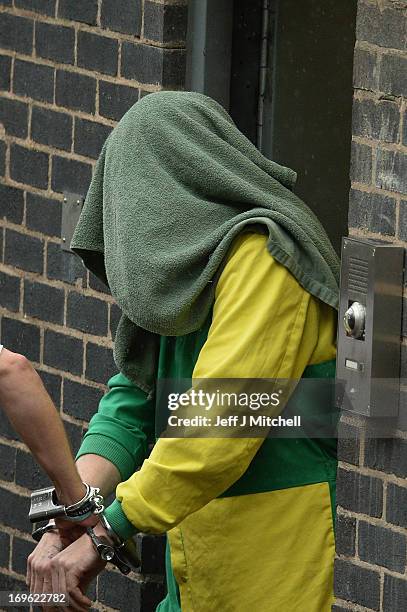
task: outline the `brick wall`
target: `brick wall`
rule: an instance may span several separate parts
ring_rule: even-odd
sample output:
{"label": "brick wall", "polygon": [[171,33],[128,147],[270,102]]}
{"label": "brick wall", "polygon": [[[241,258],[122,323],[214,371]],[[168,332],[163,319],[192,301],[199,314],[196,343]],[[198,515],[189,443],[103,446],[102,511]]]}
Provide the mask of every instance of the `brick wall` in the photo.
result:
{"label": "brick wall", "polygon": [[[107,380],[116,370],[112,356],[113,336],[121,313],[101,282],[86,271],[78,257],[61,249],[61,213],[64,190],[86,195],[95,161],[109,132],[129,107],[145,94],[162,88],[177,89],[184,85],[187,0],[0,0],[0,311],[1,341],[9,349],[24,353],[37,368],[66,425],[74,450],[78,448],[88,420],[96,410]],[[48,482],[33,463],[23,444],[19,442],[4,417],[0,415],[0,589],[24,588],[25,559],[33,547],[27,516],[29,491]],[[126,601],[132,601],[132,610],[153,610],[162,596],[162,545],[148,538],[142,544],[146,552],[143,572],[153,575],[130,580],[115,572],[104,572],[93,588],[93,596],[107,606],[125,609]]]}
{"label": "brick wall", "polygon": [[[345,418],[339,452],[337,542],[335,581],[337,604],[333,609],[337,612],[345,610],[399,612],[407,610],[407,384],[407,286],[405,284],[403,306],[404,314],[401,376],[403,380],[398,424],[392,432],[394,438],[376,439],[370,437],[363,422],[355,418]],[[349,207],[349,233],[353,236],[370,236],[403,245],[407,244],[407,119],[406,115],[407,75],[406,33],[407,27],[407,2],[400,0],[358,0],[357,39],[355,50],[352,161],[352,184]]]}

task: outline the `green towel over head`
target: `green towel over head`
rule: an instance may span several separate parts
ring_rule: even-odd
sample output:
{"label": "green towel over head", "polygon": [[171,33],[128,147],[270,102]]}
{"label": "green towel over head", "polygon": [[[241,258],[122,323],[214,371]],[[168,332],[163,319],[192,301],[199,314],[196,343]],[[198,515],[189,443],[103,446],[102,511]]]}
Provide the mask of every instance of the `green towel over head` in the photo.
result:
{"label": "green towel over head", "polygon": [[340,261],[320,221],[307,205],[292,192],[296,177],[295,172],[268,159],[240,132],[227,112],[214,100],[202,94],[182,91],[163,91],[147,95],[130,108],[109,135],[102,148],[70,247],[83,259],[85,266],[106,283],[122,312],[115,337],[114,358],[118,369],[151,396],[154,392],[159,336],[179,336],[197,330],[204,322],[213,303],[215,288],[231,242],[241,232],[255,228],[268,234],[267,248],[275,259],[288,268],[306,290],[338,310]]}

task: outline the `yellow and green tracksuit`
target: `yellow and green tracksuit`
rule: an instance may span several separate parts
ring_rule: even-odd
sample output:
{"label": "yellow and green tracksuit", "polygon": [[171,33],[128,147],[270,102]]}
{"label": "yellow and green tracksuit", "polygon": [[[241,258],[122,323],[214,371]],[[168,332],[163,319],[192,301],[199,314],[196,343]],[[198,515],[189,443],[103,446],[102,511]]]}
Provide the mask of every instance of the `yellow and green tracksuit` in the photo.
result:
{"label": "yellow and green tracksuit", "polygon": [[[94,453],[104,456],[117,466],[124,481],[116,488],[116,499],[106,512],[114,529],[125,538],[137,530],[154,533],[168,532],[167,569],[168,596],[157,609],[164,612],[212,612],[217,609],[226,612],[327,612],[331,610],[334,549],[334,529],[333,512],[336,470],[336,440],[307,438],[290,439],[260,438],[159,438],[147,460],[147,444],[154,436],[154,406],[144,393],[120,373],[108,380],[109,391],[101,400],[98,412],[92,419],[78,455]],[[337,312],[305,291],[291,273],[271,256],[266,248],[266,236],[254,232],[241,234],[233,243],[216,287],[215,300],[210,315],[202,328],[185,336],[161,338],[158,372],[159,378],[268,378],[333,377],[335,372]]]}

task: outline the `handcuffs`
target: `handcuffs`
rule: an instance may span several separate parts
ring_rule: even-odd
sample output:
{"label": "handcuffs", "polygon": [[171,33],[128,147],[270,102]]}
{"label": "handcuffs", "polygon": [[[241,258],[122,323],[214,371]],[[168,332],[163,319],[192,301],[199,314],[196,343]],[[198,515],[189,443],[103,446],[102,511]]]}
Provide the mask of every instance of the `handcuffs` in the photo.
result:
{"label": "handcuffs", "polygon": [[52,518],[62,518],[69,521],[81,521],[87,518],[92,514],[99,514],[104,510],[103,497],[99,495],[100,489],[91,486],[86,483],[82,483],[86,486],[86,492],[83,498],[74,504],[68,505],[62,505],[59,501],[54,487],[48,487],[31,492],[31,504],[29,514],[29,520],[33,523]]}
{"label": "handcuffs", "polygon": [[97,515],[112,541],[113,545],[103,536],[97,536],[91,527],[86,527],[86,532],[89,536],[95,549],[103,561],[111,561],[123,574],[128,574],[131,570],[136,571],[140,569],[141,563],[137,551],[136,543],[132,539],[124,541],[116,534],[103,514],[104,506],[104,500],[100,493],[100,489],[83,483],[87,489],[83,498],[74,504],[68,505],[63,505],[59,501],[54,487],[48,487],[31,492],[31,502],[29,514],[29,519],[33,524],[49,519],[47,524],[33,530],[32,536],[38,543],[45,532],[52,531],[58,531],[54,518],[62,518],[67,521],[78,522],[84,520],[93,514]]}
{"label": "handcuffs", "polygon": [[111,539],[113,543],[112,545],[104,536],[97,536],[91,527],[87,527],[86,531],[90,538],[95,549],[98,553],[102,560],[112,562],[123,574],[127,574],[132,570],[139,571],[141,567],[141,562],[138,555],[136,543],[132,539],[125,541],[120,538],[113,530],[105,516],[102,513],[99,518]]}

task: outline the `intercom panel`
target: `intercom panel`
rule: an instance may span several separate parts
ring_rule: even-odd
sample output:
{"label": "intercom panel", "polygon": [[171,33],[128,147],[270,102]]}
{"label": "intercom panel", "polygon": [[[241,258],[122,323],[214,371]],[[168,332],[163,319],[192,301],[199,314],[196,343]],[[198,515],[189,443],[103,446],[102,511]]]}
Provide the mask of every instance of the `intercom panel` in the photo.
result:
{"label": "intercom panel", "polygon": [[375,417],[395,417],[398,413],[400,378],[400,362],[403,272],[404,248],[375,240],[350,237],[342,237],[342,246],[340,289],[340,300],[337,343],[337,368],[336,373],[337,383],[336,404],[342,409],[366,416]]}

